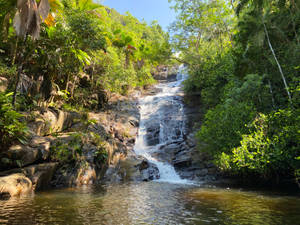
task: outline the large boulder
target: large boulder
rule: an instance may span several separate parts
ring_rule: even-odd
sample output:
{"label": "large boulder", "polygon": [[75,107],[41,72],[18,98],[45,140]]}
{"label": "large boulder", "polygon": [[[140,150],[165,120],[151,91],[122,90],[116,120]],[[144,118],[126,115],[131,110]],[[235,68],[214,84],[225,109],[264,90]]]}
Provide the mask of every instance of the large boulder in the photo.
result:
{"label": "large boulder", "polygon": [[49,187],[55,171],[56,171],[58,163],[41,163],[43,164],[38,164],[22,168],[18,168],[5,171],[1,172],[0,176],[6,177],[4,176],[9,176],[15,174],[22,174],[28,178],[29,178],[32,184],[32,190],[39,191],[39,190],[43,190]]}
{"label": "large boulder", "polygon": [[33,186],[33,190],[37,191],[42,190],[49,188],[50,184],[58,165],[58,163],[42,163],[44,164],[39,164],[27,167],[23,169],[23,173],[32,181]]}
{"label": "large boulder", "polygon": [[116,183],[134,181],[134,182],[141,181],[142,181],[140,172],[136,165],[140,164],[142,159],[141,159],[136,156],[131,155],[131,156],[119,161],[120,162],[116,165],[111,164],[108,168],[105,174],[104,179],[106,181],[112,183]]}
{"label": "large boulder", "polygon": [[23,174],[19,173],[17,174],[13,174],[8,176],[2,177],[0,177],[0,198],[3,197],[12,197],[31,193],[33,189],[32,188],[32,181]]}
{"label": "large boulder", "polygon": [[30,140],[28,145],[15,145],[11,146],[8,150],[1,155],[1,159],[0,170],[8,169],[27,166],[32,164],[44,161],[48,159],[50,154],[50,141],[48,138],[44,137],[35,136]]}
{"label": "large boulder", "polygon": [[160,178],[159,170],[156,165],[146,160],[144,160],[138,165],[139,171],[140,169],[141,176],[143,181],[148,181],[158,179]]}
{"label": "large boulder", "polygon": [[124,158],[120,161],[118,165],[113,166],[111,165],[106,172],[104,179],[107,182],[113,183],[128,182],[132,181],[135,182],[148,181],[158,179],[160,178],[159,171],[156,165],[150,162],[145,158],[141,156],[135,155],[135,153],[131,152],[128,157]]}
{"label": "large boulder", "polygon": [[75,121],[80,119],[81,115],[75,112],[67,112],[59,110],[53,110],[49,109],[42,112],[36,112],[38,111],[32,112],[31,118],[33,114],[34,120],[30,121],[28,124],[29,129],[35,134],[37,135],[44,136],[54,132],[60,132],[69,128],[73,125]]}
{"label": "large boulder", "polygon": [[92,184],[98,181],[98,170],[95,165],[95,164],[85,161],[83,162],[79,162],[72,164],[66,164],[60,165],[58,169],[57,169],[51,182],[51,185],[57,187],[66,187],[79,186]]}

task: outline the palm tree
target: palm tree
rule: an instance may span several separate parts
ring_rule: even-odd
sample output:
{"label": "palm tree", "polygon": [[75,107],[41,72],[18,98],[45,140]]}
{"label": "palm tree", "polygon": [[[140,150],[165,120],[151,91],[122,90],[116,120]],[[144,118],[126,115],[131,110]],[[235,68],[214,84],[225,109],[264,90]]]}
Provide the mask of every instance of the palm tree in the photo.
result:
{"label": "palm tree", "polygon": [[[31,36],[33,40],[38,39],[40,32],[40,26],[43,21],[47,18],[50,11],[50,4],[49,0],[41,0],[38,2],[35,0],[17,0],[15,7],[16,12],[15,12],[13,21],[13,25],[16,32],[17,36],[23,39],[23,43],[25,44],[28,36]],[[12,104],[15,105],[17,91],[19,84],[23,68],[24,54],[24,49],[20,54],[20,59],[21,59],[18,67],[17,80],[15,86]]]}

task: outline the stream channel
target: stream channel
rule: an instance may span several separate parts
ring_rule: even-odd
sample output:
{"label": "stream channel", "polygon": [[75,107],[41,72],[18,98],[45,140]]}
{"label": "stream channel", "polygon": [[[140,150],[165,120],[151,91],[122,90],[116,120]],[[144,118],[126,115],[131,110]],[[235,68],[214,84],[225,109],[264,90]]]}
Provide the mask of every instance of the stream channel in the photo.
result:
{"label": "stream channel", "polygon": [[5,201],[0,201],[0,224],[110,224],[117,225],[122,224],[126,225],[137,224],[216,224],[263,225],[295,225],[300,224],[300,195],[281,191],[271,191],[240,189],[219,188],[181,179],[177,174],[173,166],[163,157],[159,157],[158,153],[162,146],[180,142],[183,138],[185,126],[185,118],[182,101],[182,93],[180,89],[184,76],[179,74],[177,81],[158,84],[159,93],[141,98],[140,102],[141,110],[141,119],[138,138],[134,149],[137,154],[143,156],[158,167],[160,174],[160,179],[148,182],[103,185],[53,190],[37,193],[31,196],[15,198]]}

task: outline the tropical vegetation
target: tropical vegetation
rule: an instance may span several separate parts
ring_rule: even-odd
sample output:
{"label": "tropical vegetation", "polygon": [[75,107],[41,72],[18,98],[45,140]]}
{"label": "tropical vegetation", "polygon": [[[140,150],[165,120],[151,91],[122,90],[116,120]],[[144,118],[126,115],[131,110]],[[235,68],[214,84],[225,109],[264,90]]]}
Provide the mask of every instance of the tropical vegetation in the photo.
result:
{"label": "tropical vegetation", "polygon": [[199,96],[198,100],[205,114],[202,125],[197,134],[199,149],[207,151],[212,155],[217,166],[227,174],[245,177],[259,178],[278,181],[298,177],[300,168],[300,113],[299,109],[300,55],[300,1],[294,0],[237,0],[233,1],[217,0],[202,1],[198,0],[173,0],[174,8],[178,14],[177,20],[173,24],[171,28],[173,39],[172,43],[175,49],[181,53],[181,58],[189,67],[189,77],[185,83],[186,94]]}
{"label": "tropical vegetation", "polygon": [[99,110],[103,108],[107,100],[107,96],[113,92],[125,95],[135,88],[142,88],[155,82],[151,74],[158,65],[167,64],[171,53],[171,48],[168,41],[169,37],[155,21],[150,25],[133,17],[130,13],[123,15],[114,10],[89,0],[78,1],[74,0],[0,0],[0,76],[9,80],[8,90],[0,96],[4,103],[1,107],[0,120],[0,133],[6,147],[15,140],[11,136],[18,137],[23,131],[23,125],[19,123],[20,117],[19,112],[39,108],[50,107],[66,109]]}

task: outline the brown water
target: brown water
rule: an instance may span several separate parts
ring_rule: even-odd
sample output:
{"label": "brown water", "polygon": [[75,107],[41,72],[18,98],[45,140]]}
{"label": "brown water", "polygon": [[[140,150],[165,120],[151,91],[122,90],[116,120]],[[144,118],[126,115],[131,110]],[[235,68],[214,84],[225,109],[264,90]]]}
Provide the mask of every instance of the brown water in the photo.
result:
{"label": "brown water", "polygon": [[39,193],[32,196],[20,198],[16,198],[5,201],[0,201],[0,224],[122,224],[126,225],[137,224],[219,224],[233,225],[231,224],[248,225],[295,225],[300,224],[300,196],[293,196],[281,195],[274,193],[267,193],[215,188],[204,188],[193,186],[181,185],[153,182],[148,183],[130,184],[71,189],[57,190]]}

